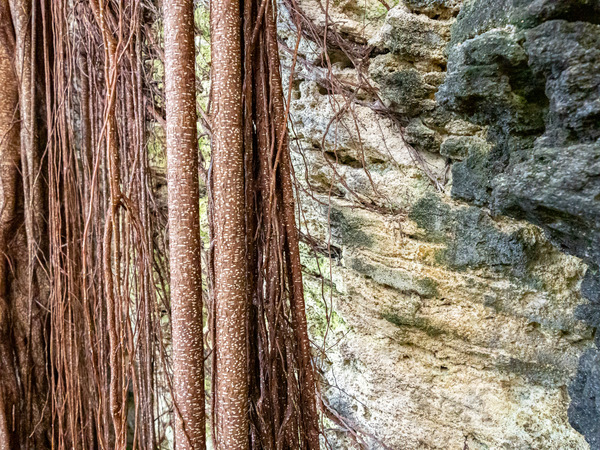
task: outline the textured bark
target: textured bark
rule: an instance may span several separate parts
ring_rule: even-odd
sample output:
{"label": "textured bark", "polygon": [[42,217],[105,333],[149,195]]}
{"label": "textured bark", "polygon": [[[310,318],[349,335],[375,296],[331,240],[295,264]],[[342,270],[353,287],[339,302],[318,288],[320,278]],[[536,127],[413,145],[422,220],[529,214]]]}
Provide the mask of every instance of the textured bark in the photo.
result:
{"label": "textured bark", "polygon": [[199,217],[198,150],[196,125],[197,119],[195,90],[193,0],[165,0],[164,5],[166,103],[170,255],[174,391],[176,407],[176,443],[178,449],[205,449],[205,417],[204,392],[202,296]]}
{"label": "textured bark", "polygon": [[10,0],[10,5],[16,37],[15,66],[20,86],[20,128],[23,188],[26,201],[28,205],[25,209],[25,222],[28,242],[30,246],[32,273],[33,277],[33,267],[40,244],[43,227],[43,215],[42,184],[40,180],[40,159],[37,146],[38,142],[38,125],[36,119],[36,48],[38,8],[37,2],[29,0]]}
{"label": "textured bark", "polygon": [[35,43],[32,37],[37,25],[31,2],[0,0],[0,362],[3,371],[0,380],[0,448],[45,448],[48,444],[48,410],[45,406],[49,399],[47,377],[45,335],[45,317],[46,293],[41,295],[37,262],[45,257],[39,253],[39,233],[42,229],[44,206],[41,201],[43,174],[39,167],[39,151],[34,123],[36,112],[44,109],[42,101],[35,104],[35,85],[33,79],[35,60],[33,50]]}
{"label": "textured bark", "polygon": [[13,353],[11,305],[9,294],[9,241],[14,227],[18,168],[20,157],[18,114],[18,86],[13,61],[14,48],[11,23],[7,5],[4,0],[0,0],[0,197],[0,363],[2,367],[2,375],[0,379],[0,450],[9,450],[17,445],[16,436],[13,436],[14,424],[14,411],[18,409],[19,387]]}
{"label": "textured bark", "polygon": [[[141,4],[109,0],[72,3],[66,0],[0,0],[0,351],[0,450],[27,448],[105,448],[155,448],[161,440],[153,395],[164,393],[153,377],[165,375],[154,367],[160,330],[155,321],[159,298],[171,296],[175,433],[177,449],[205,449],[202,289],[200,258],[198,159],[192,0],[164,0],[165,61],[171,282],[169,292],[163,279],[162,215],[152,198],[145,133],[143,94],[151,102],[156,93],[143,68],[151,32]],[[211,247],[213,251],[211,288],[214,295],[214,434],[218,449],[318,449],[314,377],[305,317],[284,103],[277,51],[274,3],[270,0],[212,0],[212,81]]]}
{"label": "textured bark", "polygon": [[315,380],[306,321],[301,268],[294,208],[292,173],[287,134],[287,121],[279,63],[275,19],[275,1],[246,0],[238,3],[221,0],[211,2],[212,76],[212,138],[213,150],[211,223],[214,251],[215,350],[213,391],[216,397],[214,429],[217,435],[217,448],[319,449],[319,435]]}
{"label": "textured bark", "polygon": [[246,450],[249,445],[247,339],[248,304],[246,251],[244,161],[241,93],[242,89],[242,62],[240,2],[225,0],[212,0],[211,5],[212,96],[214,107],[212,114],[212,181],[214,241],[214,298],[216,313],[216,329],[214,341],[216,384],[213,388],[215,402],[217,448],[225,450]]}

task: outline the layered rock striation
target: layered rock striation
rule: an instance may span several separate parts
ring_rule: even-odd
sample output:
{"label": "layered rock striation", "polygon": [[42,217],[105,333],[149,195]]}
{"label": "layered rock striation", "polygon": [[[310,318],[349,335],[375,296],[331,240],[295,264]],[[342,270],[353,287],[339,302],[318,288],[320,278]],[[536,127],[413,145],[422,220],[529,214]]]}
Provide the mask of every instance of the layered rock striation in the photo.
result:
{"label": "layered rock striation", "polygon": [[[598,9],[596,1],[471,0],[462,5],[459,0],[333,1],[301,0],[300,5],[317,30],[336,30],[363,57],[357,58],[332,45],[326,50],[307,32],[300,42],[295,73],[290,80],[291,50],[284,59],[291,92],[291,119],[296,175],[300,185],[306,273],[313,338],[325,351],[318,355],[324,382],[324,396],[351,429],[356,429],[368,448],[419,449],[599,449],[596,398],[600,377],[594,338],[598,319],[599,185],[599,80]],[[354,448],[351,432],[333,423],[327,435],[334,448]],[[296,34],[284,12],[282,40],[289,50],[295,48]],[[343,89],[330,81],[329,72],[342,82]]]}
{"label": "layered rock striation", "polygon": [[[576,316],[593,327],[600,325],[599,265],[600,257],[600,2],[584,0],[538,0],[534,1],[472,1],[464,6],[453,29],[450,47],[447,76],[437,95],[438,102],[472,122],[487,127],[486,139],[490,146],[485,149],[469,146],[464,159],[453,164],[452,196],[489,208],[493,215],[505,215],[529,221],[540,226],[558,248],[585,261],[588,267],[581,292],[590,302],[577,307]],[[597,349],[589,349],[581,359],[579,370],[569,389],[572,401],[569,411],[570,423],[585,436],[592,448],[600,448],[600,410],[595,398],[600,396],[600,360]]]}

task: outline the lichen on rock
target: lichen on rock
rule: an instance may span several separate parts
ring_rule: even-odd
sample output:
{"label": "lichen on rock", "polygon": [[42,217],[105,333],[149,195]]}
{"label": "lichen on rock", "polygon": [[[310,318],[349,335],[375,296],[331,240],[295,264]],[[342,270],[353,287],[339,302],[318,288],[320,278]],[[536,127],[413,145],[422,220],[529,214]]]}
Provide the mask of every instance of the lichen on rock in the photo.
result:
{"label": "lichen on rock", "polygon": [[[553,242],[566,252],[578,256],[590,265],[584,285],[594,285],[600,260],[600,143],[600,28],[598,24],[599,2],[579,1],[542,1],[504,2],[496,8],[489,8],[490,1],[469,1],[463,9],[454,28],[446,81],[438,93],[438,100],[456,113],[491,129],[487,137],[493,149],[482,152],[469,152],[465,160],[454,164],[453,195],[490,208],[492,212],[527,220],[542,227]],[[600,444],[600,410],[590,398],[600,394],[600,387],[596,379],[598,355],[591,348],[581,360],[579,371],[570,388],[572,402],[569,412],[572,425],[585,435],[593,449]],[[583,291],[591,303],[578,307],[578,317],[595,327],[599,325],[596,300],[588,289]]]}
{"label": "lichen on rock", "polygon": [[[600,323],[597,269],[599,201],[597,165],[598,52],[597,7],[591,1],[507,0],[402,0],[376,17],[373,2],[331,2],[332,25],[356,44],[372,43],[373,49],[362,69],[346,63],[333,64],[333,74],[355,83],[360,69],[378,91],[378,99],[365,92],[354,92],[360,101],[336,117],[346,98],[325,88],[321,74],[301,67],[294,75],[291,117],[296,142],[294,160],[301,188],[302,228],[320,248],[325,280],[309,276],[314,307],[314,331],[328,351],[319,355],[326,400],[359,430],[369,448],[494,449],[593,449],[598,428],[591,395],[600,387],[593,329]],[[336,315],[336,328],[325,337],[320,285],[326,283],[328,300]],[[333,429],[326,434],[336,448],[354,448],[346,433]],[[319,51],[303,37],[299,55],[318,65]],[[323,12],[310,0],[301,1],[315,23],[324,24]],[[447,183],[437,189],[423,168]],[[295,33],[283,34],[289,48],[294,48]],[[329,267],[327,249],[335,253]],[[380,99],[388,114],[382,116]]]}

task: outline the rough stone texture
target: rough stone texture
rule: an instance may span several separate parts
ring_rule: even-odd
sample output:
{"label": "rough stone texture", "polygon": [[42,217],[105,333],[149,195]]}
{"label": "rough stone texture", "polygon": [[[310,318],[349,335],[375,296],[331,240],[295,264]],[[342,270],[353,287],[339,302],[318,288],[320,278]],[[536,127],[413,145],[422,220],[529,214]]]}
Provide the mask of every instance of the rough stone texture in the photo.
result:
{"label": "rough stone texture", "polygon": [[[585,266],[598,249],[589,244],[598,239],[597,144],[592,137],[597,104],[595,1],[565,2],[514,0],[469,1],[455,21],[461,3],[455,0],[403,0],[386,13],[376,0],[364,2],[330,2],[331,14],[339,30],[357,43],[374,45],[366,73],[391,115],[383,116],[373,111],[381,105],[367,93],[357,92],[360,103],[332,121],[347,100],[324,89],[324,74],[300,64],[293,80],[292,114],[296,175],[301,185],[303,230],[315,247],[304,251],[313,338],[327,350],[319,356],[326,400],[362,434],[368,448],[422,449],[583,449],[599,447],[591,436],[599,430],[594,393],[600,385],[599,357],[594,348],[593,328],[600,320],[598,271]],[[333,70],[340,79],[357,82],[357,68],[332,52]],[[327,435],[334,448],[355,448],[347,433],[332,425]],[[302,40],[299,55],[318,67],[321,54],[312,42]],[[300,1],[316,24],[325,23],[322,12],[313,0]],[[435,188],[423,169],[444,181],[451,165],[451,178],[442,191]],[[584,14],[590,23],[576,25],[556,19],[562,14],[572,18]],[[294,49],[294,33],[281,36]],[[331,268],[323,254],[328,247],[332,254]],[[595,303],[585,304],[580,292]],[[316,265],[313,250],[321,253]]]}
{"label": "rough stone texture", "polygon": [[[600,2],[583,0],[527,0],[495,2],[475,0],[465,4],[453,29],[446,80],[437,93],[438,101],[462,117],[488,128],[487,138],[490,147],[468,147],[453,166],[453,196],[491,209],[493,215],[502,214],[529,221],[542,227],[553,242],[566,252],[578,256],[590,265],[581,291],[591,303],[578,306],[576,316],[596,328],[600,323],[600,307],[598,295],[600,252],[600,14]],[[572,425],[585,435],[592,448],[600,447],[600,406],[595,399],[600,396],[599,367],[600,358],[596,350],[590,349],[581,360],[579,371],[570,388],[572,400],[569,415]]]}

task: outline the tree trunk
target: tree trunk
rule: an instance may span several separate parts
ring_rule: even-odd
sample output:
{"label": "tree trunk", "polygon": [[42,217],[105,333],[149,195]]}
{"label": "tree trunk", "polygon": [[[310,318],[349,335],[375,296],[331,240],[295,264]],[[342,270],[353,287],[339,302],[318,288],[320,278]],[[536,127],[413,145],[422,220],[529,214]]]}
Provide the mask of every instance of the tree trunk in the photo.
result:
{"label": "tree trunk", "polygon": [[205,449],[205,403],[204,394],[202,292],[199,217],[198,152],[196,125],[195,66],[193,8],[193,0],[165,0],[164,6],[165,58],[168,184],[172,327],[174,388],[176,411],[176,443],[178,449]]}
{"label": "tree trunk", "polygon": [[13,63],[14,45],[10,17],[5,0],[0,0],[0,152],[0,363],[2,367],[2,375],[0,379],[0,450],[9,450],[17,446],[16,436],[13,435],[14,425],[14,410],[18,411],[19,387],[16,368],[14,362],[12,335],[12,307],[9,295],[9,274],[8,248],[14,225],[18,168],[20,157],[18,114],[18,85]]}
{"label": "tree trunk", "polygon": [[248,398],[247,329],[248,304],[246,251],[244,165],[242,116],[241,21],[240,2],[227,0],[212,0],[211,5],[211,34],[212,92],[213,106],[211,127],[212,135],[212,173],[214,269],[214,298],[216,313],[214,352],[215,356],[216,387],[214,385],[216,423],[215,427],[217,448],[225,450],[246,450],[249,444]]}
{"label": "tree trunk", "polygon": [[312,450],[320,448],[315,380],[306,321],[300,258],[294,208],[292,173],[287,134],[287,122],[277,47],[275,2],[254,0],[236,2],[214,0],[211,5],[212,73],[212,142],[213,146],[212,193],[212,222],[214,247],[215,356],[214,367],[215,420],[216,446],[220,449],[288,448]]}
{"label": "tree trunk", "polygon": [[38,3],[0,0],[0,362],[3,374],[0,378],[0,449],[43,448],[48,445],[49,428],[47,404],[50,398],[47,380],[47,356],[45,320],[46,292],[41,293],[38,272],[40,268],[38,262],[46,257],[39,252],[40,235],[45,208],[41,200],[44,174],[40,167],[36,130],[36,112],[43,110],[43,103],[36,103],[34,77],[36,61],[34,57],[35,39],[34,34],[38,24],[34,12]]}

